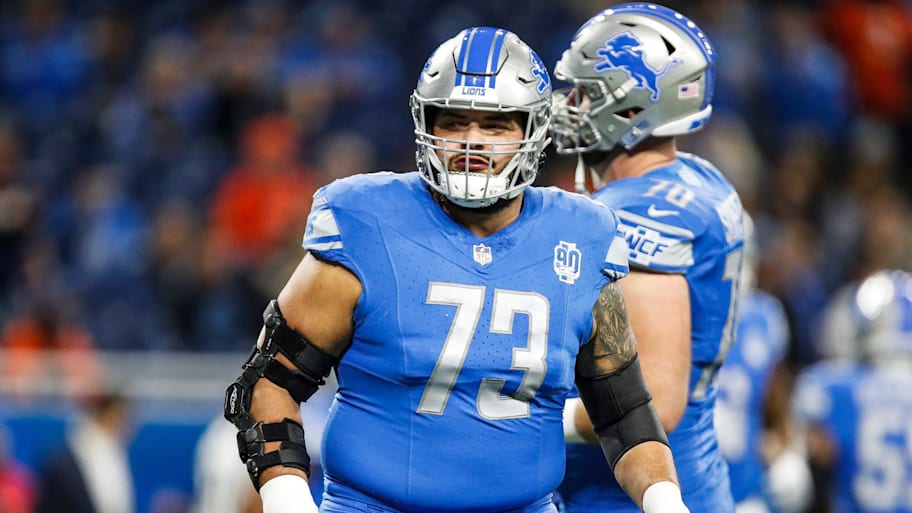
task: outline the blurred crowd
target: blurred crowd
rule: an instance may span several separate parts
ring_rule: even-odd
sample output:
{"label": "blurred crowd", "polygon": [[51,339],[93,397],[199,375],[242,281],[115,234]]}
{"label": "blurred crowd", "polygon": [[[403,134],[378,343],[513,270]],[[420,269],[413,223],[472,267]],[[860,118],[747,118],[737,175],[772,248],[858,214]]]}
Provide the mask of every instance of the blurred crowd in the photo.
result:
{"label": "blurred crowd", "polygon": [[[606,2],[532,0],[437,2],[414,0],[213,1],[33,0],[1,4],[0,14],[0,342],[8,348],[86,348],[156,350],[244,350],[259,329],[261,311],[300,258],[299,242],[313,190],[337,177],[365,171],[414,169],[412,128],[407,99],[427,50],[465,25],[501,25],[522,35],[552,66],[572,30]],[[686,140],[686,147],[709,156],[736,184],[757,221],[762,255],[760,286],[784,300],[794,326],[792,358],[799,366],[815,359],[816,318],[834,288],[870,268],[909,266],[912,142],[912,14],[905,0],[826,0],[780,3],[702,0],[675,5],[705,27],[718,50],[715,114],[707,129]],[[569,186],[572,163],[551,158],[541,182]]]}
{"label": "blurred crowd", "polygon": [[[245,351],[261,327],[261,312],[301,258],[300,242],[313,191],[334,179],[365,171],[414,169],[414,143],[408,99],[428,49],[468,25],[493,25],[511,29],[536,49],[550,68],[579,23],[613,2],[586,0],[474,0],[429,2],[421,0],[160,0],[27,0],[0,3],[0,345],[9,357],[0,366],[6,376],[27,375],[48,362],[34,356],[34,349],[70,349],[74,359],[55,364],[77,382],[98,374],[84,355],[96,350],[179,351]],[[758,286],[783,301],[791,330],[787,361],[795,371],[821,358],[819,318],[838,288],[877,269],[912,267],[912,0],[806,0],[802,1],[692,0],[672,3],[707,30],[717,49],[715,112],[706,129],[683,140],[683,148],[707,156],[735,183],[756,223],[759,252]],[[550,155],[540,183],[572,188],[573,162]]]}

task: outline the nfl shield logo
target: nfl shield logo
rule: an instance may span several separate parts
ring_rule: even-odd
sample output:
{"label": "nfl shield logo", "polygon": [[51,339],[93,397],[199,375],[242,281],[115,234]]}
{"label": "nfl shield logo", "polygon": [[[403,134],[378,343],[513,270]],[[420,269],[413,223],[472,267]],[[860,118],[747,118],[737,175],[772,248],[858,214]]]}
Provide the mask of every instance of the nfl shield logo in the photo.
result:
{"label": "nfl shield logo", "polygon": [[483,266],[488,264],[492,261],[492,257],[491,248],[483,244],[473,245],[473,257],[475,262]]}

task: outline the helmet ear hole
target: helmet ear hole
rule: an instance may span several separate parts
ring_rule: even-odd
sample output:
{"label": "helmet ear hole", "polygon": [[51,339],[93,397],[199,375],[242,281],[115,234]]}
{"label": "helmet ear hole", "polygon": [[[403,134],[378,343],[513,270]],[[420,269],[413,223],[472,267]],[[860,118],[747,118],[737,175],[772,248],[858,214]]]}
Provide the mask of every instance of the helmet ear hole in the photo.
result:
{"label": "helmet ear hole", "polygon": [[435,106],[429,105],[424,107],[425,124],[426,128],[429,132],[433,132],[433,128],[435,125],[436,118],[439,114],[441,108]]}
{"label": "helmet ear hole", "polygon": [[614,112],[614,115],[622,119],[627,120],[633,119],[637,115],[645,109],[638,107],[631,107]]}

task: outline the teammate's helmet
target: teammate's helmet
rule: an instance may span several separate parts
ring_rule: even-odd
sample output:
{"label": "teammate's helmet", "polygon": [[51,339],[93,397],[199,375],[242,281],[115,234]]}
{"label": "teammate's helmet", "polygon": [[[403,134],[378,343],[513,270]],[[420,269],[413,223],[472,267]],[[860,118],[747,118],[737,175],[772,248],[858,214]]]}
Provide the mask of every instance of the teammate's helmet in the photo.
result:
{"label": "teammate's helmet", "polygon": [[837,294],[825,312],[821,345],[823,357],[873,360],[884,360],[900,358],[912,358],[912,274],[899,270],[884,270],[873,274],[858,284],[849,285]]}
{"label": "teammate's helmet", "polygon": [[[416,159],[420,174],[431,187],[457,205],[473,208],[489,206],[501,198],[514,198],[535,180],[544,148],[548,143],[547,135],[551,103],[551,80],[546,68],[533,50],[510,31],[490,27],[475,27],[466,29],[440,45],[425,64],[411,98],[411,107],[417,143]],[[524,113],[525,132],[522,140],[496,143],[447,140],[433,135],[434,114],[444,108]],[[454,151],[469,157],[480,156],[492,163],[486,172],[471,172],[467,169],[448,169],[448,163]],[[515,154],[500,174],[495,174],[493,164],[495,155]],[[438,155],[438,150],[446,156],[442,160]]]}
{"label": "teammate's helmet", "polygon": [[700,129],[710,117],[714,83],[714,48],[702,30],[682,15],[666,7],[647,3],[630,3],[606,9],[582,25],[556,65],[554,77],[574,84],[570,90],[555,92],[552,133],[558,153],[578,153],[610,150],[619,144],[629,150],[651,135],[666,136],[686,134]]}

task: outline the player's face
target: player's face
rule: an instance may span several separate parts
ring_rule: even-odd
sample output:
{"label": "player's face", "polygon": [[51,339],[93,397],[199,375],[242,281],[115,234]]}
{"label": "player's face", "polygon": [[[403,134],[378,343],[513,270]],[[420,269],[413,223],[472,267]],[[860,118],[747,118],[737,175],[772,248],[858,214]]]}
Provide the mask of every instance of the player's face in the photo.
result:
{"label": "player's face", "polygon": [[465,171],[483,173],[492,170],[495,175],[504,168],[521,146],[524,133],[522,114],[515,112],[498,112],[463,110],[442,110],[435,119],[433,135],[446,139],[443,150],[438,150],[438,155],[451,172]]}

